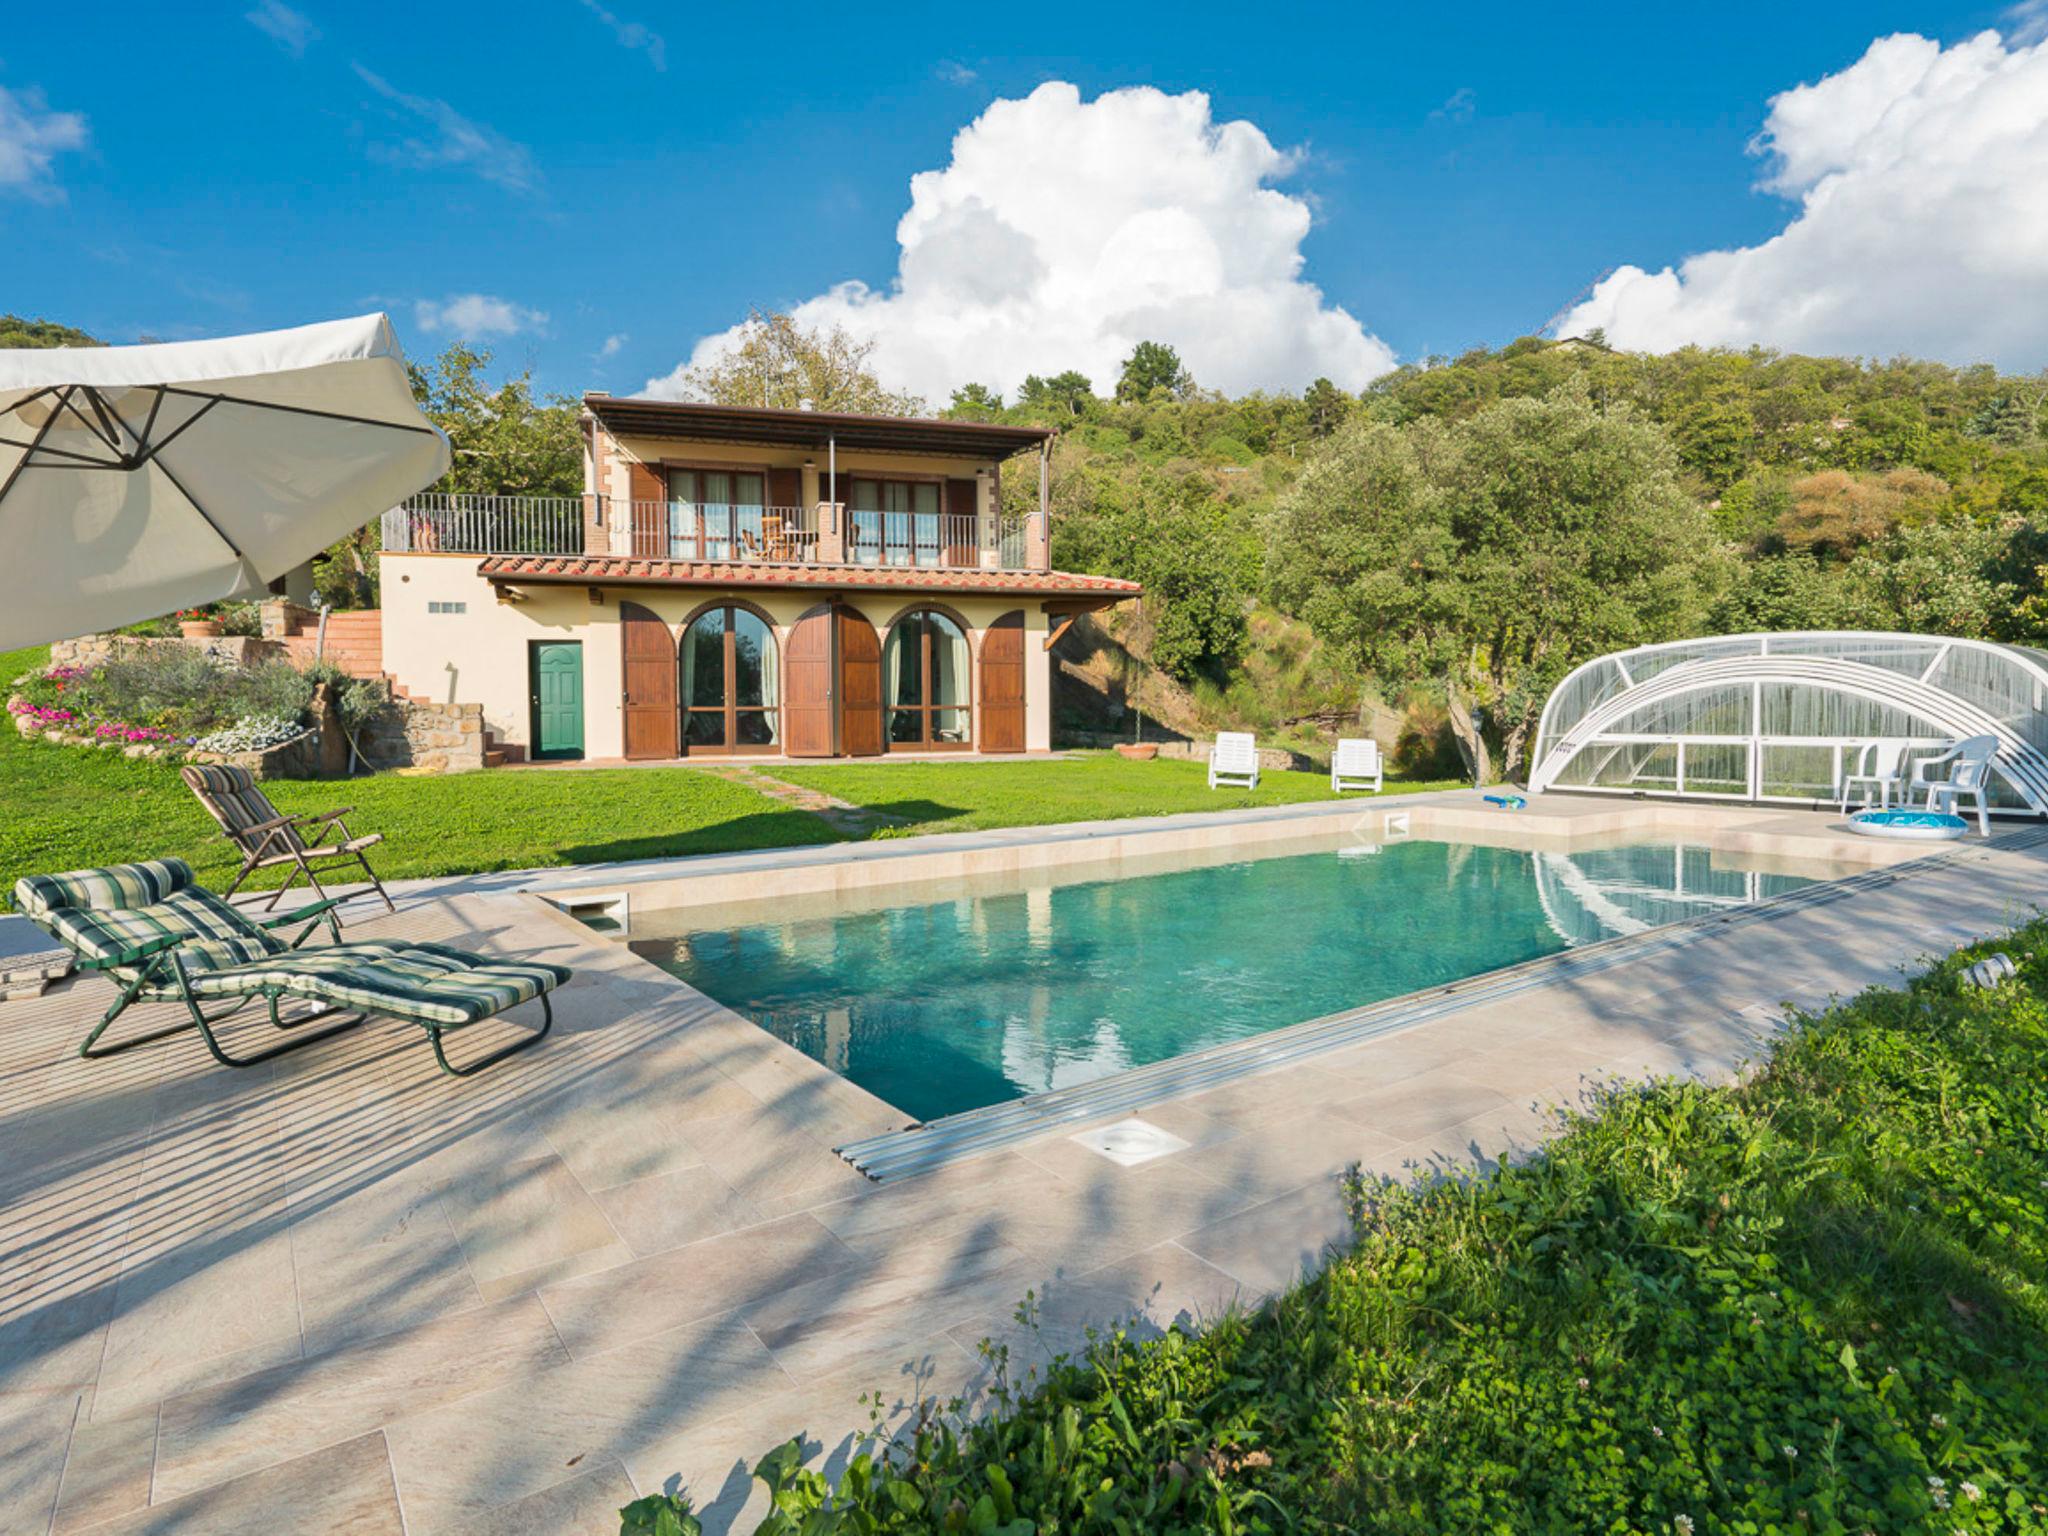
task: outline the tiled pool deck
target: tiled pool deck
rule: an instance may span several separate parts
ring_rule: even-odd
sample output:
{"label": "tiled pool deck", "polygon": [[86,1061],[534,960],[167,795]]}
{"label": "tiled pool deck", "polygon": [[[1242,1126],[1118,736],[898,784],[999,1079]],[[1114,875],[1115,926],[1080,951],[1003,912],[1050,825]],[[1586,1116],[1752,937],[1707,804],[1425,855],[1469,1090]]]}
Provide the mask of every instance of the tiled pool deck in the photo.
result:
{"label": "tiled pool deck", "polygon": [[[428,938],[572,965],[549,1042],[467,1083],[441,1077],[416,1029],[381,1024],[245,1073],[219,1069],[189,1035],[107,1061],[81,1061],[74,1048],[111,995],[97,980],[0,1006],[0,1530],[68,1531],[607,1532],[621,1502],[681,1479],[720,1530],[744,1511],[750,1459],[800,1430],[829,1458],[868,1420],[859,1394],[879,1388],[891,1404],[971,1387],[983,1337],[1013,1340],[1020,1355],[1071,1345],[1084,1325],[1137,1316],[1145,1328],[1258,1300],[1344,1237],[1339,1174],[1352,1161],[1387,1175],[1487,1163],[1539,1143],[1552,1105],[1619,1076],[1730,1073],[1771,1029],[1779,1007],[1895,980],[1902,966],[2031,915],[2048,871],[2048,847],[2023,834],[1830,903],[1793,911],[1142,1111],[1188,1149],[1128,1168],[1055,1134],[899,1184],[869,1184],[830,1149],[902,1123],[893,1110],[525,893],[519,876],[411,887],[397,917],[362,918],[351,932]],[[760,875],[828,856],[858,863],[960,847],[999,849],[1016,834],[972,834],[631,872]],[[1840,840],[1831,817],[1731,809],[1699,814],[1755,853],[1817,851]],[[1579,824],[1625,811],[1610,801],[1549,799],[1522,814]],[[1041,1299],[1035,1336],[1013,1321],[1027,1289]],[[586,889],[619,883],[619,871],[575,871]],[[1251,825],[1225,816],[1151,826]],[[1051,828],[1037,839],[1103,835]]]}

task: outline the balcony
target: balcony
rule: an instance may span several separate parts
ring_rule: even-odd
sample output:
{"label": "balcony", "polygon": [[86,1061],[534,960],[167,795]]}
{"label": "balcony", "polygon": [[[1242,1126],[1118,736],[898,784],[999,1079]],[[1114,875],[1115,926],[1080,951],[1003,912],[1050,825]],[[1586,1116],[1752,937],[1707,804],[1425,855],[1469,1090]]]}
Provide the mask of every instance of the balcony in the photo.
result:
{"label": "balcony", "polygon": [[418,496],[382,515],[382,548],[385,552],[565,556],[604,554],[692,562],[1016,571],[1034,570],[1027,517],[855,509],[824,502],[810,507],[620,500],[600,497],[501,497],[443,493]]}

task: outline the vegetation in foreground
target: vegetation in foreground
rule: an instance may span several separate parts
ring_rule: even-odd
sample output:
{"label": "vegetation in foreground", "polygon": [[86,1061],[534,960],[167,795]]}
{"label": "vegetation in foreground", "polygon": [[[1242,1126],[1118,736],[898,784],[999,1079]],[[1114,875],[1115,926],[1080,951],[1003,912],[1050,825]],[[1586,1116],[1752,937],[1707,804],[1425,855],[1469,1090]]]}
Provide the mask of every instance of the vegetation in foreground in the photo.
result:
{"label": "vegetation in foreground", "polygon": [[[1875,990],[1802,1023],[1748,1082],[1717,1089],[1670,1082],[1624,1093],[1569,1126],[1544,1157],[1472,1182],[1356,1188],[1356,1250],[1261,1313],[1145,1342],[1115,1334],[975,1423],[937,1414],[892,1450],[861,1455],[833,1488],[783,1446],[760,1465],[776,1503],[763,1536],[811,1532],[1361,1532],[1932,1533],[2048,1530],[2048,922],[1955,956],[1901,990]],[[1992,992],[1964,987],[1963,967],[1996,946],[2016,957],[2019,976]],[[626,1530],[687,1529],[687,1509],[657,1497],[627,1510]]]}

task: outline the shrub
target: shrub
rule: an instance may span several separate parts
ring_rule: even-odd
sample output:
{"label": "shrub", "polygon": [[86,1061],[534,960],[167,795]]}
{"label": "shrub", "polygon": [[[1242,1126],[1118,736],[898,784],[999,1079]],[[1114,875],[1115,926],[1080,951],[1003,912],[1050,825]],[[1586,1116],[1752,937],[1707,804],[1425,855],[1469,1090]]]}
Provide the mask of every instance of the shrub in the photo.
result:
{"label": "shrub", "polygon": [[1721,1089],[1671,1081],[1618,1093],[1590,1117],[1572,1117],[1541,1157],[1484,1178],[1418,1185],[1353,1183],[1357,1248],[1255,1316],[1141,1343],[1115,1332],[977,1419],[927,1410],[894,1445],[862,1447],[835,1485],[801,1467],[800,1439],[770,1452],[756,1470],[775,1503],[762,1532],[1337,1532],[2044,1532],[2048,1523],[2048,1104],[2048,920],[2004,940],[2019,977],[1990,992],[1965,988],[1960,974],[1988,945],[1962,952],[1899,991],[1875,990],[1795,1027],[1752,1078]]}
{"label": "shrub", "polygon": [[265,750],[294,739],[306,729],[296,717],[273,716],[253,717],[199,738],[193,745],[202,752],[225,754]]}

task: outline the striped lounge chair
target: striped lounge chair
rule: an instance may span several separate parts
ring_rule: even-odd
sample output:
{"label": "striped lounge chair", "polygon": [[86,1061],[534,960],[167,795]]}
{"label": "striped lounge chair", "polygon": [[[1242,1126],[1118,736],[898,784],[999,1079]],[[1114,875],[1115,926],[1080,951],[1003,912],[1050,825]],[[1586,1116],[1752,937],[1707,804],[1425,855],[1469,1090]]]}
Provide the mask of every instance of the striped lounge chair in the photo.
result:
{"label": "striped lounge chair", "polygon": [[[353,859],[391,911],[396,908],[363,853],[383,841],[381,832],[352,837],[342,820],[352,807],[301,816],[280,814],[246,769],[225,765],[194,765],[184,766],[181,777],[241,854],[244,862],[225,894],[230,898],[248,876],[260,869],[282,865],[294,866],[290,876],[272,897],[265,910],[273,910],[282,896],[303,874],[321,899],[327,896],[315,868]],[[327,841],[338,832],[339,841]]]}
{"label": "striped lounge chair", "polygon": [[[87,1058],[109,1055],[195,1028],[216,1060],[227,1066],[248,1066],[350,1029],[374,1015],[408,1020],[425,1028],[442,1071],[462,1077],[540,1042],[552,1025],[549,993],[569,979],[569,969],[551,964],[496,959],[433,943],[340,940],[335,897],[261,921],[199,885],[184,860],[168,859],[20,879],[12,892],[16,907],[70,949],[81,971],[103,971],[121,992],[79,1048]],[[445,1053],[443,1036],[537,998],[542,1005],[541,1027],[466,1066],[454,1066]],[[246,1055],[231,1055],[220,1043],[213,1026],[255,1002],[266,1003],[271,1024],[286,1031],[338,1014],[348,1014],[341,1022]],[[175,1024],[105,1047],[97,1042],[127,1007],[139,1001],[182,1004],[187,1017]],[[280,1017],[282,1002],[317,1003],[315,1011]],[[323,926],[335,942],[316,948],[302,947]],[[289,942],[275,930],[299,928]]]}

